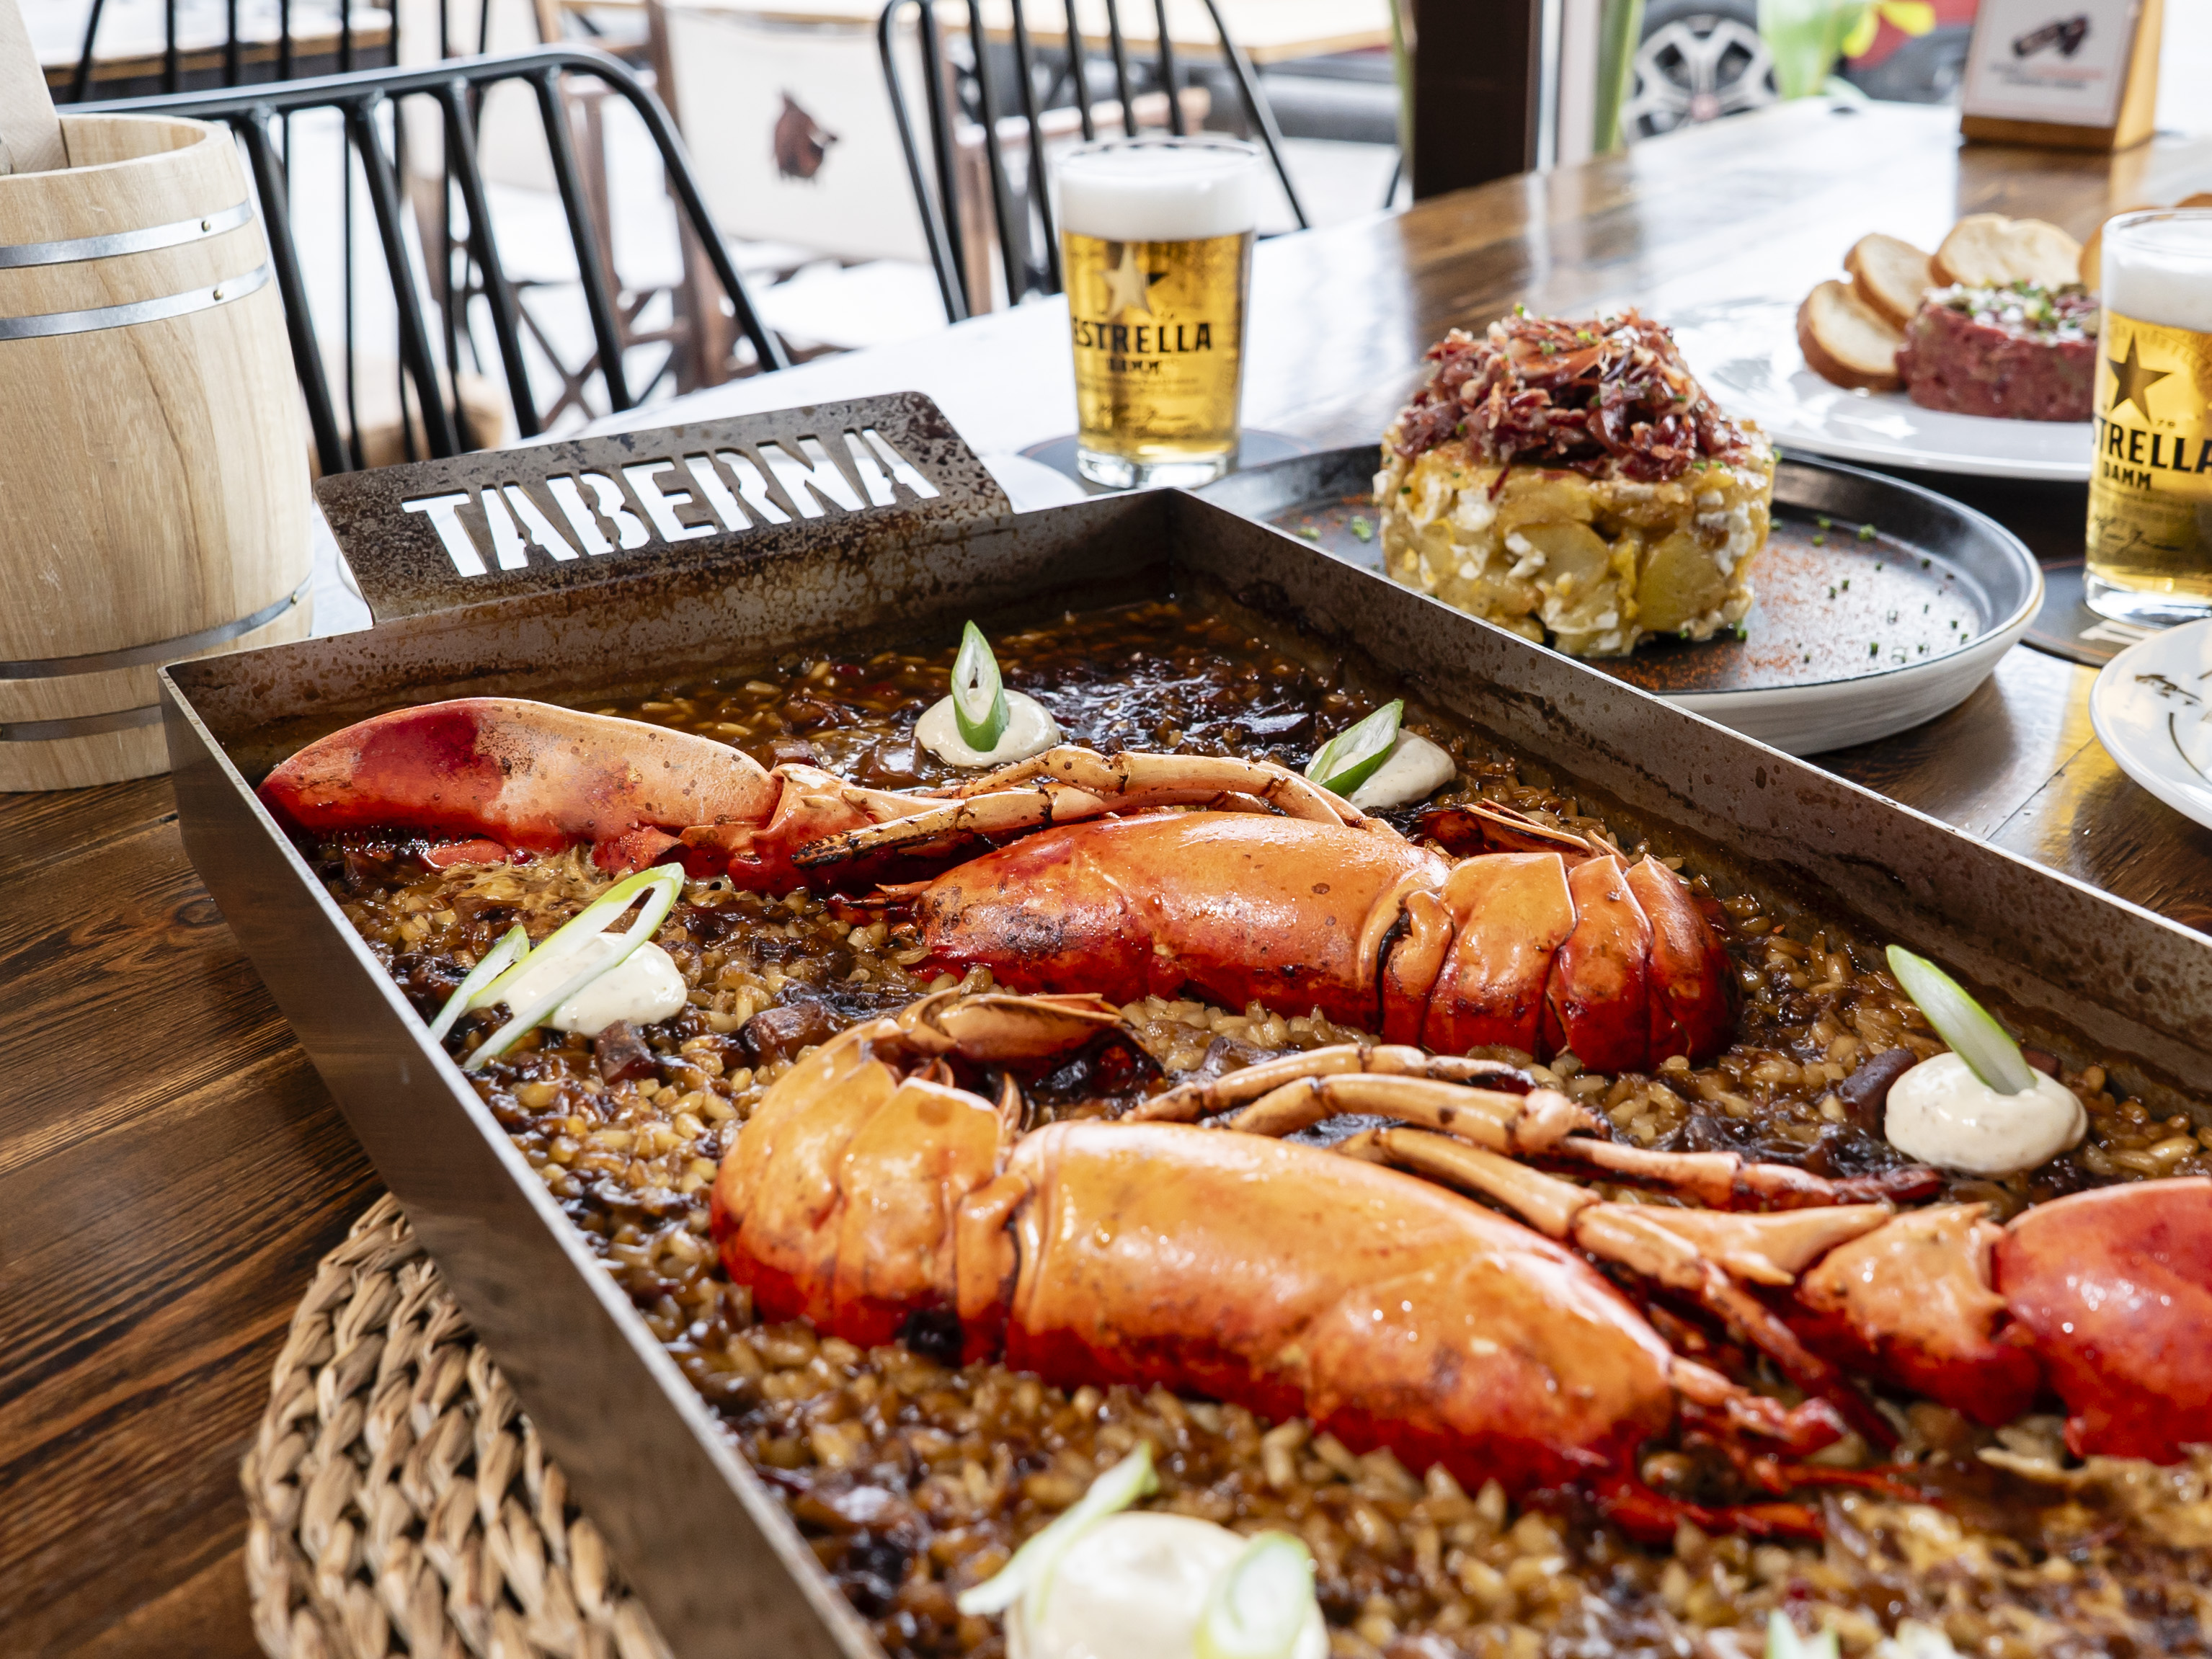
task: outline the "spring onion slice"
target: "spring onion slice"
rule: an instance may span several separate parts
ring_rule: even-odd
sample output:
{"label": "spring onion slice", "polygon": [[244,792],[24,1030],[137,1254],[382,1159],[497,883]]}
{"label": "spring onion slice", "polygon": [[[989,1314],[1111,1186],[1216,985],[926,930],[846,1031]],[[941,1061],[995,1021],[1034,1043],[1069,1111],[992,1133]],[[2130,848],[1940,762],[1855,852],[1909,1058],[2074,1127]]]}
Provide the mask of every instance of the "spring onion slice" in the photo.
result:
{"label": "spring onion slice", "polygon": [[623,963],[659,928],[682,889],[684,876],[679,866],[659,866],[623,879],[477,995],[479,1006],[501,1000],[499,994],[531,960],[555,949],[563,939],[603,933],[607,923],[644,895],[638,916],[618,938],[617,948],[607,959],[586,964],[552,991],[512,1012],[514,1016],[463,1062],[463,1070],[476,1070],[501,1054],[582,989]]}
{"label": "spring onion slice", "polygon": [[1347,797],[1378,769],[1397,740],[1404,705],[1402,700],[1395,700],[1324,744],[1305,770],[1306,778],[1341,796]]}
{"label": "spring onion slice", "polygon": [[1194,1659],[1291,1659],[1303,1632],[1316,1608],[1312,1560],[1304,1542],[1289,1533],[1272,1531],[1257,1534],[1212,1590],[1195,1632]]}
{"label": "spring onion slice", "polygon": [[1010,716],[999,667],[983,633],[970,621],[965,624],[962,645],[952,670],[951,694],[956,722],[962,740],[980,754],[995,750],[1007,726]]}
{"label": "spring onion slice", "polygon": [[1765,1659],[1838,1659],[1838,1645],[1836,1632],[1830,1628],[1812,1638],[1800,1637],[1789,1619],[1779,1608],[1770,1613]]}
{"label": "spring onion slice", "polygon": [[2002,1094],[2015,1095],[2034,1087],[2037,1073],[2028,1066],[2016,1042],[1984,1008],[1936,963],[1893,944],[1886,951],[1891,972],[1912,1001],[1919,1006],[1936,1032],[1984,1085]]}
{"label": "spring onion slice", "polygon": [[1158,1490],[1149,1442],[1140,1442],[1134,1451],[1095,1480],[1083,1498],[1022,1546],[997,1576],[960,1594],[956,1603],[960,1613],[970,1616],[1000,1613],[1027,1595],[1031,1613],[1040,1613],[1059,1562],[1072,1545],[1095,1524]]}
{"label": "spring onion slice", "polygon": [[518,922],[465,975],[431,1024],[428,1032],[434,1040],[441,1041],[462,1016],[477,1006],[474,997],[530,951],[527,930]]}

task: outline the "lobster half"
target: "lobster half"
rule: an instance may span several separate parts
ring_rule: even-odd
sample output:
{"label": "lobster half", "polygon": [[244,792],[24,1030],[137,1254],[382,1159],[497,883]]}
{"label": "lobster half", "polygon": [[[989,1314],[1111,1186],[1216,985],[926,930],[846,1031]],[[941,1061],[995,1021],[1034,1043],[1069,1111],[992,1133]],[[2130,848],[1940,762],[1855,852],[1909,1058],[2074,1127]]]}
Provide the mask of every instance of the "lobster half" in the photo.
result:
{"label": "lobster half", "polygon": [[[2212,1437],[2212,1181],[2158,1180],[2053,1200],[1997,1229],[1971,1203],[1900,1211],[1867,1188],[1706,1154],[1656,1154],[1597,1139],[1602,1127],[1564,1097],[1497,1067],[1386,1048],[1312,1050],[1155,1097],[1126,1119],[1062,1121],[1024,1134],[1018,1074],[1044,1069],[1121,1024],[1097,999],[942,993],[842,1033],[778,1079],[725,1157],[713,1191],[713,1227],[725,1267],[769,1319],[799,1317],[863,1346],[901,1338],[1034,1371],[1052,1383],[1154,1383],[1242,1404],[1267,1418],[1304,1414],[1357,1450],[1385,1445],[1411,1468],[1441,1463],[1464,1484],[1495,1478],[1516,1492],[1579,1486],[1628,1529],[1661,1539],[1679,1523],[1814,1536],[1814,1513],[1790,1501],[1701,1507],[1647,1489],[1636,1474],[1639,1448],[1673,1427],[1719,1447],[1773,1498],[1814,1484],[1884,1485],[1886,1476],[1785,1462],[1834,1439],[1848,1414],[1881,1420],[1839,1376],[1790,1410],[1676,1352],[1590,1261],[1702,1303],[1742,1339],[1786,1350],[1802,1325],[1874,1375],[2002,1422],[2046,1388],[2065,1400],[2075,1451],[2178,1460],[2183,1443]],[[1774,1213],[1613,1202],[1522,1161],[1589,1156],[1606,1174],[1709,1203],[1796,1203]],[[1328,1149],[1277,1137],[1347,1110],[1391,1118]],[[1520,1222],[1448,1188],[1468,1188],[1524,1218]],[[1225,1131],[1182,1120],[1228,1111]]]}
{"label": "lobster half", "polygon": [[1453,811],[1467,844],[1511,848],[1454,860],[1272,762],[1058,748],[944,792],[907,794],[858,787],[810,765],[764,769],[738,750],[693,735],[526,701],[471,698],[378,715],[307,746],[270,774],[259,795],[282,823],[318,836],[400,830],[433,866],[590,844],[599,866],[615,873],[676,858],[690,873],[774,890],[874,871],[893,858],[952,856],[996,837],[1023,837],[904,889],[932,956],[950,967],[988,966],[1000,982],[1022,991],[1097,993],[1119,1001],[1188,989],[1229,1006],[1324,1014],[1398,1042],[1455,1054],[1498,1044],[1543,1058],[1569,1050],[1597,1072],[1645,1069],[1672,1055],[1706,1059],[1727,1046],[1735,1024],[1729,964],[1715,926],[1673,871],[1484,805]]}

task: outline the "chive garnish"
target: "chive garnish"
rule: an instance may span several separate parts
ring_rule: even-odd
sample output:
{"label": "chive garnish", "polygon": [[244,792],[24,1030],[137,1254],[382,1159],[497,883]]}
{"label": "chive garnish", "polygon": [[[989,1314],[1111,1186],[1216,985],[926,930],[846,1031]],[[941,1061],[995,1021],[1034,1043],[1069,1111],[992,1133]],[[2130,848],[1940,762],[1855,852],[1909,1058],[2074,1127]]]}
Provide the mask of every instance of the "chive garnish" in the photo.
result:
{"label": "chive garnish", "polygon": [[1340,795],[1347,797],[1378,769],[1397,739],[1404,706],[1401,699],[1391,702],[1324,744],[1305,770],[1308,779]]}
{"label": "chive garnish", "polygon": [[641,871],[619,882],[471,999],[480,1007],[504,1000],[503,993],[530,963],[544,953],[565,951],[568,941],[604,933],[608,924],[643,896],[638,916],[618,938],[614,952],[605,959],[586,963],[551,991],[513,1011],[513,1016],[463,1062],[463,1070],[476,1070],[503,1053],[587,986],[620,965],[652,938],[672,908],[684,880],[682,866],[669,865]]}
{"label": "chive garnish", "polygon": [[428,1029],[432,1040],[441,1041],[459,1019],[478,1006],[476,994],[503,975],[505,971],[531,951],[526,929],[519,922],[505,934],[463,979]]}
{"label": "chive garnish", "polygon": [[1006,728],[1010,717],[1000,670],[984,635],[971,620],[964,625],[962,645],[953,666],[951,693],[957,726],[963,742],[981,754],[995,750]]}

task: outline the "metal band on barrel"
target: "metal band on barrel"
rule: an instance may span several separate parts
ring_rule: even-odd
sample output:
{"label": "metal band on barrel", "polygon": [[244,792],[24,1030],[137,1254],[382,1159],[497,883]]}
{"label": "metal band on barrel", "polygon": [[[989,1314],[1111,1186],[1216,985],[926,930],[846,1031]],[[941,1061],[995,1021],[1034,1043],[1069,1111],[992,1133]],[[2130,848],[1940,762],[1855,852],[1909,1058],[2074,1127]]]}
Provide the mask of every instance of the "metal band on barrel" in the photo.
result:
{"label": "metal band on barrel", "polygon": [[125,326],[185,316],[247,296],[269,283],[271,267],[265,260],[258,268],[236,277],[165,297],[81,311],[43,313],[0,318],[0,341],[52,337]]}
{"label": "metal band on barrel", "polygon": [[162,706],[157,703],[118,711],[62,719],[0,724],[0,743],[62,740],[155,725],[162,720]]}
{"label": "metal band on barrel", "polygon": [[75,239],[0,246],[0,270],[73,263],[164,249],[223,234],[251,222],[254,213],[251,201],[244,201],[210,215],[138,229]]}
{"label": "metal band on barrel", "polygon": [[[291,593],[247,616],[190,634],[113,651],[57,659],[0,662],[0,680],[23,680],[71,677],[155,664],[189,655],[240,636],[271,623],[305,599],[313,583],[312,572]],[[3,728],[9,732],[27,729],[21,722]]]}

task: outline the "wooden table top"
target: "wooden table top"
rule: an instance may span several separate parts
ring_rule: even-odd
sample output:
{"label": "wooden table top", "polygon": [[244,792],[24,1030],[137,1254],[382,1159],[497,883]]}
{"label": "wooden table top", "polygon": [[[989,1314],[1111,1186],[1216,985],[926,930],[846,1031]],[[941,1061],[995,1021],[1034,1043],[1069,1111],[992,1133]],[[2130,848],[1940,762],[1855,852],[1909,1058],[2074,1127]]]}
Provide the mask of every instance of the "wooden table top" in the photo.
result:
{"label": "wooden table top", "polygon": [[[0,797],[0,982],[9,986],[10,1044],[0,1097],[0,1626],[10,1652],[82,1656],[252,1654],[241,1571],[245,1517],[235,1469],[259,1415],[281,1333],[312,1266],[377,1190],[372,1170],[182,854],[168,787],[159,780],[64,795]],[[1803,105],[1715,125],[1604,162],[1485,186],[1384,217],[1264,244],[1257,261],[1248,419],[1330,445],[1372,441],[1419,371],[1421,350],[1448,325],[1480,324],[1518,301],[1561,310],[1697,280],[1737,281],[1758,261],[1778,280],[1810,283],[1865,229],[1926,237],[1958,213],[1988,209],[2048,217],[2084,234],[2107,207],[2166,200],[2212,182],[2212,148],[2154,144],[2118,159],[1956,145],[1947,113],[1891,106],[1843,117]],[[2177,920],[2212,929],[2212,838],[2122,777],[2091,736],[2084,703],[2091,671],[2021,647],[1960,709],[1903,737],[1824,757],[1820,763]],[[694,416],[921,385],[983,449],[1009,448],[1073,427],[1063,313],[1038,306],[917,342],[698,395]],[[2078,552],[2082,490],[1948,483],[2008,520],[2049,557]]]}
{"label": "wooden table top", "polygon": [[[1267,64],[1329,53],[1388,47],[1390,40],[1389,0],[1217,0],[1229,33],[1255,64]],[[735,13],[775,22],[847,24],[872,31],[883,9],[881,0],[684,0],[692,9]],[[1202,0],[1167,0],[1168,38],[1178,51],[1204,58],[1219,58],[1219,33]],[[1042,5],[1025,0],[1024,14],[1034,46],[1058,51],[1068,34],[1065,9],[1054,0]],[[1123,3],[1119,9],[1125,41],[1147,57],[1158,38],[1158,24],[1152,6]],[[1094,51],[1103,50],[1110,32],[1104,0],[1078,0],[1075,27]],[[983,27],[994,40],[1012,39],[1013,0],[982,0]],[[965,0],[939,0],[939,21],[948,31],[964,32],[969,20]],[[572,10],[643,5],[643,0],[562,0]]]}

